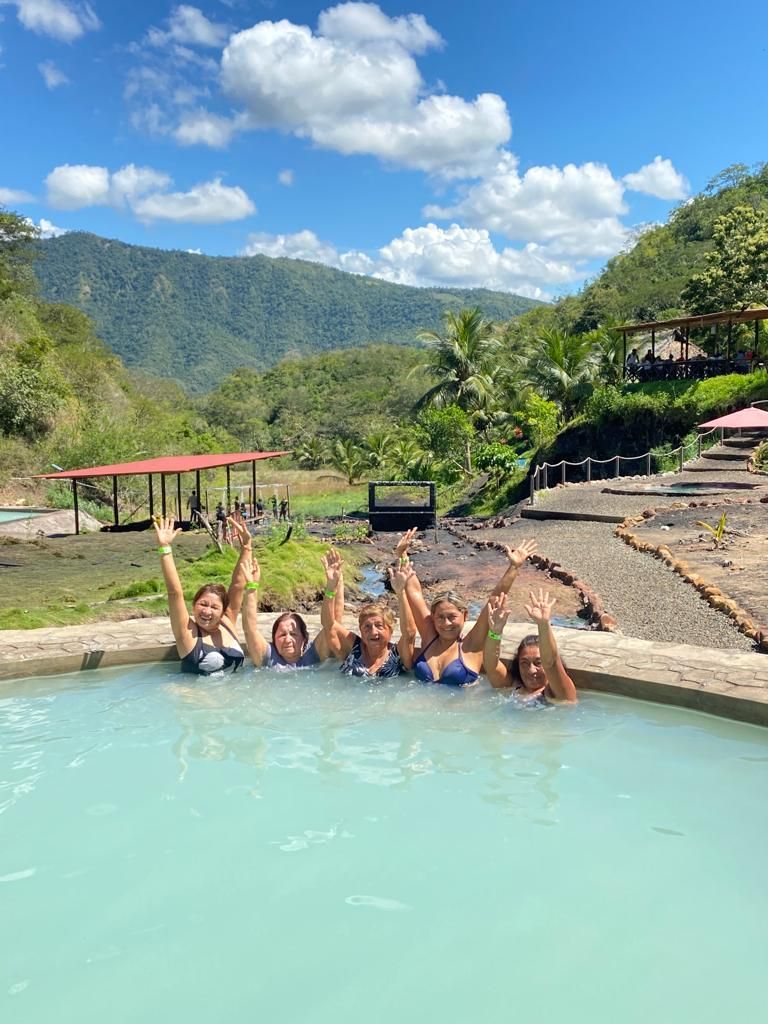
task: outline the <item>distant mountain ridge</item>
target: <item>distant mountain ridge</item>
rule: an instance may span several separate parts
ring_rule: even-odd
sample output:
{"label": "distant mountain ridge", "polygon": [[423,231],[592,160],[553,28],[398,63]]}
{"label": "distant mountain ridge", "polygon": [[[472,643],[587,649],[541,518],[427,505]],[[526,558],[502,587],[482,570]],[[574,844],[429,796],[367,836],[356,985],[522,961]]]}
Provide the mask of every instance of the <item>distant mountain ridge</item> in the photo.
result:
{"label": "distant mountain ridge", "polygon": [[490,319],[507,320],[541,304],[521,296],[482,289],[414,288],[347,273],[317,263],[264,256],[242,257],[214,257],[131,245],[75,231],[40,243],[43,256],[35,267],[44,300],[74,305],[93,318],[97,334],[130,366],[177,381],[194,394],[209,390],[239,366],[264,371],[288,355],[311,354],[381,342],[413,344],[419,330],[438,329],[444,310],[478,305]]}

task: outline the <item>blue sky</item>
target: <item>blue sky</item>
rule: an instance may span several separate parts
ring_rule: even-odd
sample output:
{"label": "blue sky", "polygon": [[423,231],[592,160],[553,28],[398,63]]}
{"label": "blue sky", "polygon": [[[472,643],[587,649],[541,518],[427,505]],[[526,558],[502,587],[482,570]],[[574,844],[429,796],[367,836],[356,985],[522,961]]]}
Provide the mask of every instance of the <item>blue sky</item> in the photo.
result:
{"label": "blue sky", "polygon": [[223,255],[262,253],[316,260],[405,284],[490,287],[545,298],[575,290],[648,223],[658,222],[727,165],[762,161],[768,56],[762,8],[754,1],[622,4],[591,0],[579,4],[545,0],[323,4],[274,0],[210,0],[197,4],[60,0],[0,0],[0,203],[31,218],[47,233],[80,228],[133,243]]}

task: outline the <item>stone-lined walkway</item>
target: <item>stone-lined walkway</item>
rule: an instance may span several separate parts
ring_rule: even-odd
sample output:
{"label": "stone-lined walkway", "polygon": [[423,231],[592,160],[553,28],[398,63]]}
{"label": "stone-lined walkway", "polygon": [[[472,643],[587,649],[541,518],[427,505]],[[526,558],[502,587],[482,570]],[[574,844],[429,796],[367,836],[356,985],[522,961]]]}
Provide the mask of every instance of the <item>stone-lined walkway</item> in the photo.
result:
{"label": "stone-lined walkway", "polygon": [[[727,652],[680,644],[648,642],[614,634],[555,629],[561,652],[579,687],[668,703],[768,726],[768,657],[731,649]],[[178,661],[168,618],[155,618],[118,623],[0,632],[0,695],[3,680],[158,661]],[[529,623],[513,623],[504,630],[503,656],[512,658],[518,642],[531,628]],[[312,635],[320,628],[318,615],[306,616]],[[275,616],[264,614],[261,628],[267,633]],[[349,614],[344,623],[352,629],[357,623]]]}

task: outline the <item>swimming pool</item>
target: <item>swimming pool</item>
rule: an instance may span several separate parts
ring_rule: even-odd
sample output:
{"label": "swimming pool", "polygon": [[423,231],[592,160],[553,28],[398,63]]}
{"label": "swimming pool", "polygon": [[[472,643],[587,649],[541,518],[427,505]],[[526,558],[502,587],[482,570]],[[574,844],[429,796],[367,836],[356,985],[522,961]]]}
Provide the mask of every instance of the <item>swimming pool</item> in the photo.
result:
{"label": "swimming pool", "polygon": [[41,511],[33,511],[26,509],[18,508],[20,509],[0,509],[0,523],[10,522],[22,519],[33,518],[43,514]]}
{"label": "swimming pool", "polygon": [[331,672],[262,673],[198,682],[164,669],[135,668],[5,685],[0,691],[0,1019],[17,1024],[45,1022],[214,1021],[365,1022],[600,1022],[762,1020],[767,894],[760,879],[768,829],[764,798],[768,753],[767,731],[667,707],[589,694],[577,708],[525,709],[479,686],[464,692],[397,682],[371,688]]}

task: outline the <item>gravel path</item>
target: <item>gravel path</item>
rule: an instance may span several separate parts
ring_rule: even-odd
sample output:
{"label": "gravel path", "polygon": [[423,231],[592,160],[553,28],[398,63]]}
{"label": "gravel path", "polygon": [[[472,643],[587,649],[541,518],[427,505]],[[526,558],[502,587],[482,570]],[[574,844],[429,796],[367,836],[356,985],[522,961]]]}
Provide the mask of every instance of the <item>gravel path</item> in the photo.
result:
{"label": "gravel path", "polygon": [[[623,634],[647,640],[677,642],[712,647],[754,650],[753,642],[737,630],[726,616],[712,609],[691,587],[659,560],[636,551],[614,536],[612,524],[552,520],[546,521],[523,520],[506,528],[477,531],[473,537],[516,544],[525,536],[534,536],[543,554],[558,561],[585,581],[602,597],[606,610],[615,617]],[[570,496],[580,493],[574,488],[561,492]]]}

